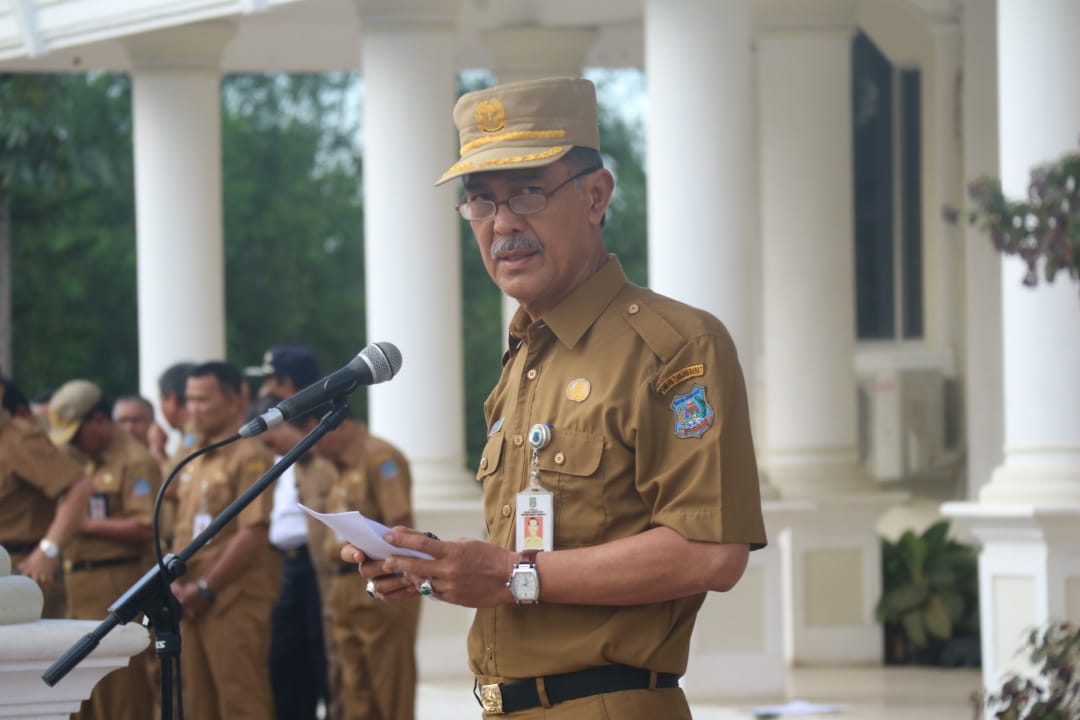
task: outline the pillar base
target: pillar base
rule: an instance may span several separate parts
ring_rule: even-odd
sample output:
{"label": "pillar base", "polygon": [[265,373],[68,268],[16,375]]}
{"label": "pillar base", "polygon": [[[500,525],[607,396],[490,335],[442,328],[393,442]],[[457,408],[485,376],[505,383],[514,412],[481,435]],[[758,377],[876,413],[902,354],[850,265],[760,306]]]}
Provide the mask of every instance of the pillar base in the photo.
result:
{"label": "pillar base", "polygon": [[1053,622],[1080,623],[1080,503],[1047,507],[1025,504],[955,502],[942,505],[942,512],[970,530],[982,544],[979,560],[979,588],[983,681],[988,690],[997,691],[1002,674],[1026,670],[1028,665],[1017,655],[1029,630]]}
{"label": "pillar base", "polygon": [[800,461],[783,460],[773,454],[765,459],[769,481],[785,499],[804,498],[813,498],[836,495],[856,495],[876,492],[878,488],[863,466],[852,457],[833,460],[827,457],[808,459]]}
{"label": "pillar base", "polygon": [[691,702],[725,701],[730,699],[775,698],[786,697],[787,681],[784,653],[784,622],[782,600],[782,564],[778,535],[789,525],[791,516],[806,509],[806,503],[799,501],[764,501],[763,510],[770,545],[751,554],[748,566],[736,587],[727,593],[709,593],[698,615],[691,643],[688,670],[681,683]]}
{"label": "pillar base", "polygon": [[[460,679],[463,688],[470,687],[473,679],[468,670],[466,638],[476,610],[438,601],[424,601],[417,641],[416,655],[419,675],[424,681]],[[440,538],[449,539],[462,537],[484,539],[485,531],[481,502],[477,499],[474,503],[465,501],[438,503],[428,501],[417,504],[415,511],[416,522],[419,529],[436,533]]]}
{"label": "pillar base", "polygon": [[778,538],[782,557],[784,618],[785,628],[784,649],[785,661],[794,665],[855,664],[880,664],[883,659],[883,629],[875,620],[875,609],[882,592],[881,561],[881,542],[876,530],[877,521],[888,508],[904,500],[905,494],[878,492],[803,499],[787,515],[787,525]]}
{"label": "pillar base", "polygon": [[1020,465],[1007,463],[994,469],[990,482],[981,489],[978,499],[983,503],[991,504],[1002,503],[1018,503],[1028,505],[1059,506],[1063,504],[1080,503],[1080,465]]}
{"label": "pillar base", "polygon": [[473,475],[461,467],[446,463],[434,463],[413,459],[410,464],[413,481],[413,502],[416,509],[429,507],[436,509],[449,505],[453,506],[460,503],[475,509],[478,514],[481,506],[481,488]]}

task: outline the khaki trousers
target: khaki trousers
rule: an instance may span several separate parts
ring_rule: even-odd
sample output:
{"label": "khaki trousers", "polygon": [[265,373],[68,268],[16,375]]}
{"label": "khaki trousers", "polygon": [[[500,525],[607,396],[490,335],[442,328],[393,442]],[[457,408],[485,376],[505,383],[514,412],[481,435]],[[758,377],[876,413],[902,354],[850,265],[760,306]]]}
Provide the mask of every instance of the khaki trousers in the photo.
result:
{"label": "khaki trousers", "polygon": [[366,582],[357,572],[334,578],[329,605],[333,619],[333,642],[341,660],[341,696],[344,720],[413,720],[415,709],[416,675],[415,646],[421,599],[393,605],[369,598],[365,591]]}

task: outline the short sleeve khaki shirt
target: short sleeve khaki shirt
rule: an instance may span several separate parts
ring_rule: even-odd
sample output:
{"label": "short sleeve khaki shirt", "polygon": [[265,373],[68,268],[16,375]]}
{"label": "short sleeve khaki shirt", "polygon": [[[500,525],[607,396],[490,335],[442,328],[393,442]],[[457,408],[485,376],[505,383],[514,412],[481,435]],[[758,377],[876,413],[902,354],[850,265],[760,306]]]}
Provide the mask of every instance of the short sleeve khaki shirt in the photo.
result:
{"label": "short sleeve khaki shirt", "polygon": [[21,418],[13,418],[6,410],[0,409],[0,543],[15,543],[36,542],[42,538],[53,520],[57,498],[83,477],[83,469],[57,448],[37,425]]}
{"label": "short sleeve khaki shirt", "polygon": [[[125,431],[116,426],[111,442],[99,456],[88,463],[87,471],[93,484],[90,512],[109,518],[130,518],[147,527],[151,526],[154,501],[161,484],[161,472],[159,466],[147,449]],[[99,536],[80,533],[76,535],[65,549],[67,560],[97,560],[114,558],[137,557],[150,550],[152,544],[146,543],[138,546]]]}
{"label": "short sleeve khaki shirt", "polygon": [[[398,525],[412,526],[411,475],[407,460],[400,450],[383,439],[369,434],[365,426],[355,423],[353,437],[342,460],[337,463],[340,477],[336,491],[331,493],[329,503],[332,512],[356,510],[368,517],[391,527]],[[327,551],[330,557],[339,561],[342,543],[331,534]]]}
{"label": "short sleeve khaki shirt", "polygon": [[[180,470],[179,502],[173,544],[176,552],[191,542],[196,515],[204,511],[213,519],[260,478],[273,465],[273,454],[261,443],[241,440],[199,457]],[[238,528],[262,524],[268,526],[272,507],[273,492],[262,492],[210,542],[191,558],[187,566],[187,576],[197,578],[206,574]],[[263,590],[273,593],[278,581],[277,575],[270,575],[264,580],[262,573],[256,572],[257,568],[274,561],[274,552],[268,542],[247,572],[231,585],[250,584],[250,591],[267,584]]]}
{"label": "short sleeve khaki shirt", "polygon": [[[544,318],[531,324],[520,310],[511,328],[511,348],[505,356],[502,377],[484,405],[489,432],[476,477],[483,483],[485,520],[491,542],[514,550],[516,494],[525,488],[531,467],[530,428],[537,423],[550,425],[552,440],[538,455],[541,484],[555,495],[554,549],[594,546],[665,525],[693,541],[762,545],[766,543],[745,385],[734,345],[724,326],[714,316],[630,284],[615,257]],[[478,610],[469,638],[470,665],[483,683],[567,672],[613,662],[675,674],[685,673],[691,632],[704,594],[671,601],[638,606],[507,605]]]}

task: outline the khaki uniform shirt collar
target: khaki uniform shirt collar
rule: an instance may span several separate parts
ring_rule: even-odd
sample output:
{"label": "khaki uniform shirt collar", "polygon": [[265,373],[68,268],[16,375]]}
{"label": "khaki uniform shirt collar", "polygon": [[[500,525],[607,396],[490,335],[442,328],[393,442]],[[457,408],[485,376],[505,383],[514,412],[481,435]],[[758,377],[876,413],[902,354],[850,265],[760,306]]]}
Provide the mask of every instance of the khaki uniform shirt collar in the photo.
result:
{"label": "khaki uniform shirt collar", "polygon": [[[576,288],[557,306],[536,322],[534,326],[547,325],[555,336],[568,348],[573,348],[621,290],[627,285],[628,280],[616,255],[608,254],[608,260],[597,272]],[[528,330],[528,316],[519,308],[510,326],[511,347],[515,346]]]}

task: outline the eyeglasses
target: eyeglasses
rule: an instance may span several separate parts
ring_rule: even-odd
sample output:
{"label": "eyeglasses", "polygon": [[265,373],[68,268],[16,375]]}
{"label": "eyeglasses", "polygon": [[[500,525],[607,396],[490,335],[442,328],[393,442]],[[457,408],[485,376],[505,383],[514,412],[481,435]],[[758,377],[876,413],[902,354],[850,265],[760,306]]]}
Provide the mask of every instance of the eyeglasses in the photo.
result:
{"label": "eyeglasses", "polygon": [[484,221],[493,218],[499,205],[506,204],[516,215],[527,215],[539,212],[545,208],[549,199],[559,190],[571,182],[601,169],[597,166],[585,169],[571,176],[547,192],[538,191],[526,192],[514,195],[503,201],[496,201],[479,199],[463,201],[456,205],[456,209],[463,219],[471,222]]}

